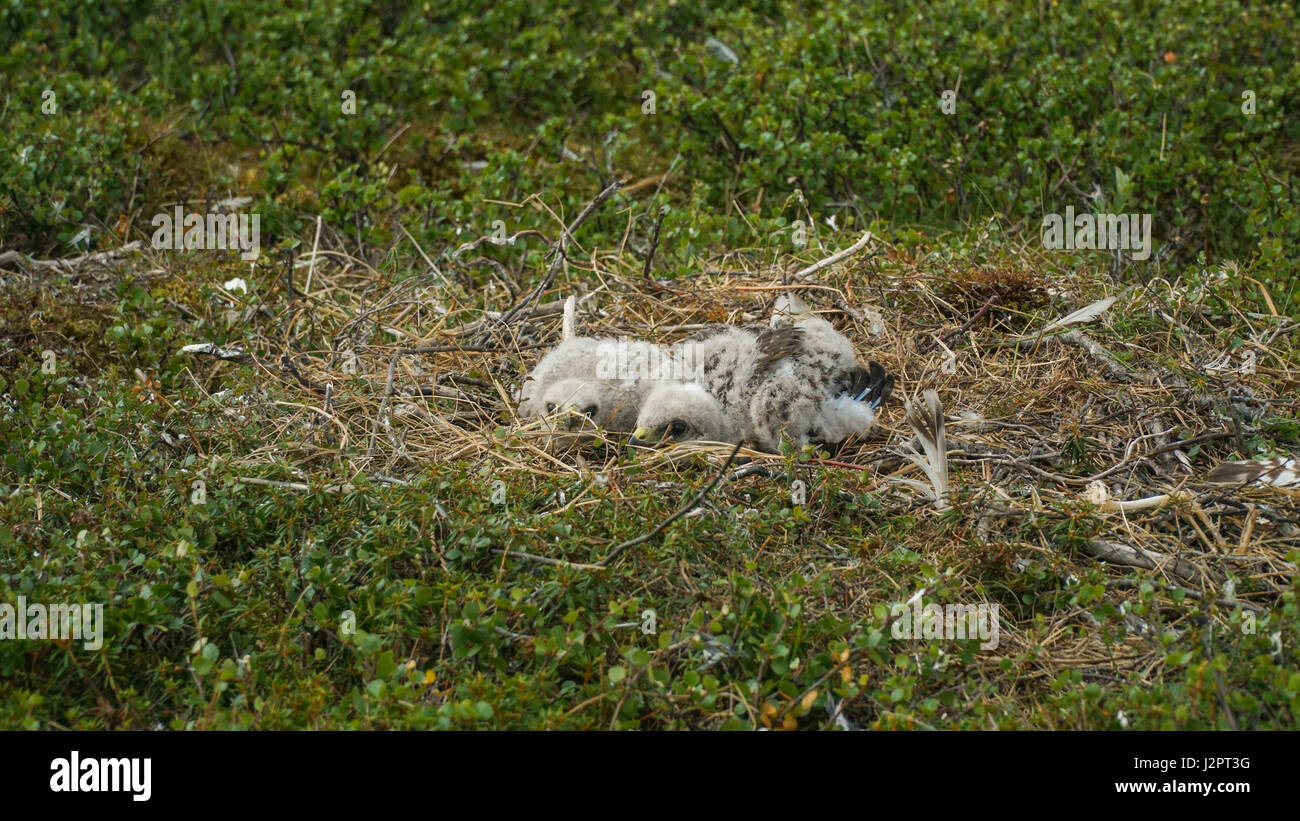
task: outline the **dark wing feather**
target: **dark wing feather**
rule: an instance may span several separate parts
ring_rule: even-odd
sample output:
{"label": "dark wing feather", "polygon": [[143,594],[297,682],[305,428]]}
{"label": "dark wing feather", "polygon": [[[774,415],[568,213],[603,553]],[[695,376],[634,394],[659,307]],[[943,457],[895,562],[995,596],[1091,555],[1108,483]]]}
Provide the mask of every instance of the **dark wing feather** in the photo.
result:
{"label": "dark wing feather", "polygon": [[766,329],[759,333],[756,341],[757,357],[754,373],[756,378],[762,378],[780,360],[795,353],[801,349],[803,342],[803,332],[801,328],[792,325]]}
{"label": "dark wing feather", "polygon": [[1243,485],[1258,481],[1268,484],[1289,484],[1290,477],[1291,460],[1285,457],[1277,457],[1271,459],[1221,463],[1211,470],[1207,477],[1210,482]]}
{"label": "dark wing feather", "polygon": [[872,408],[876,408],[883,404],[892,394],[894,379],[893,375],[887,374],[879,363],[872,361],[866,369],[856,365],[852,370],[849,388],[847,392],[856,400],[868,403]]}

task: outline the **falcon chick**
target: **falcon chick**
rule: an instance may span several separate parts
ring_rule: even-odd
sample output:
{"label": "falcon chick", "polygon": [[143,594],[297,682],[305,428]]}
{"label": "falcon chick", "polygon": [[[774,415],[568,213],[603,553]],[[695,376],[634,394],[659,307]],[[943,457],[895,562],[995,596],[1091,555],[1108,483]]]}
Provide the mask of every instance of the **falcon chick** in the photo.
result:
{"label": "falcon chick", "polygon": [[700,386],[717,400],[738,435],[746,442],[754,438],[753,424],[748,407],[754,386],[762,380],[773,364],[796,350],[800,336],[787,326],[773,329],[721,326],[675,345],[671,352],[686,370],[687,380]]}
{"label": "falcon chick", "polygon": [[653,445],[698,440],[733,443],[739,439],[728,415],[715,397],[698,384],[678,382],[659,382],[650,389],[641,405],[632,443]]}
{"label": "falcon chick", "polygon": [[541,397],[557,382],[568,379],[608,382],[630,387],[641,381],[664,379],[674,368],[670,352],[652,343],[636,340],[578,336],[566,339],[546,354],[525,379],[519,395],[519,411],[521,416],[539,416],[545,411]]}
{"label": "falcon chick", "polygon": [[[519,414],[523,418],[547,416],[554,432],[548,441],[551,448],[564,449],[590,441],[592,428],[626,434],[634,429],[643,399],[656,387],[674,376],[681,369],[668,350],[640,340],[572,336],[566,338],[539,361],[520,389]],[[557,429],[568,430],[570,434],[560,434]]]}
{"label": "falcon chick", "polygon": [[858,366],[851,343],[828,322],[812,315],[762,330],[727,326],[678,345],[673,354],[693,367],[691,378],[718,400],[741,438],[760,448],[775,452],[782,436],[788,436],[800,447],[807,444],[835,444],[873,425],[877,408],[891,395],[894,379],[876,362],[865,368]]}
{"label": "falcon chick", "polygon": [[545,404],[542,397],[560,381],[570,379],[594,379],[599,362],[601,345],[607,340],[593,337],[572,337],[565,340],[545,354],[525,379],[519,394],[519,414],[524,417],[539,416],[545,412]]}
{"label": "falcon chick", "polygon": [[636,424],[639,403],[636,390],[613,381],[571,378],[560,380],[550,385],[541,396],[540,403],[545,414],[549,416],[558,412],[564,414],[564,426],[571,431],[589,424],[597,428],[623,433],[630,432]]}

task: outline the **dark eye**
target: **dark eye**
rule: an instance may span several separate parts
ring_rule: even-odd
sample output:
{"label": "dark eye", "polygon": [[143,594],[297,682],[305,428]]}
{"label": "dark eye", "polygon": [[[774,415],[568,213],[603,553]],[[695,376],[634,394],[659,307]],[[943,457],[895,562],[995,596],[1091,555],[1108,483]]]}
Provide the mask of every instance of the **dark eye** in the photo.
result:
{"label": "dark eye", "polygon": [[588,406],[583,410],[583,414],[589,417],[593,417],[597,414],[598,410],[598,406],[593,404]]}
{"label": "dark eye", "polygon": [[546,413],[550,413],[554,411],[556,406],[555,403],[546,403]]}
{"label": "dark eye", "polygon": [[687,424],[679,420],[674,422],[673,422],[669,430],[669,434],[673,437],[679,437],[685,434],[687,430]]}

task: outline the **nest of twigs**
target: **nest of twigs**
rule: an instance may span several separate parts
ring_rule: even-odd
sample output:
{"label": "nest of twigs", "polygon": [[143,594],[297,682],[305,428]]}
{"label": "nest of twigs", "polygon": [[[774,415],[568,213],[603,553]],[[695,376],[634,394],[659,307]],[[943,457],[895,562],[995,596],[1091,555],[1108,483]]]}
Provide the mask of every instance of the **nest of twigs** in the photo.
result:
{"label": "nest of twigs", "polygon": [[[398,483],[457,459],[490,463],[494,475],[518,471],[553,477],[596,471],[616,472],[627,442],[613,436],[575,451],[554,452],[541,422],[517,418],[514,397],[523,376],[559,335],[564,298],[577,296],[579,334],[629,336],[669,345],[714,323],[764,323],[778,294],[794,290],[853,340],[862,360],[876,359],[897,377],[897,398],[934,388],[943,404],[952,481],[942,506],[895,479],[922,477],[907,455],[914,438],[897,399],[884,408],[878,426],[865,437],[799,462],[802,470],[841,471],[885,507],[957,518],[959,528],[1003,555],[1012,571],[1034,553],[1049,554],[1064,577],[1080,562],[1114,567],[1109,593],[1118,601],[1132,593],[1131,567],[1145,568],[1167,590],[1257,613],[1267,612],[1296,571],[1285,555],[1300,546],[1300,491],[1210,484],[1204,476],[1219,460],[1251,457],[1270,437],[1273,421],[1296,413],[1296,322],[1277,313],[1264,286],[1249,294],[1230,267],[1193,288],[1159,279],[1121,288],[1102,273],[1055,272],[1040,254],[999,254],[995,262],[951,260],[870,240],[846,255],[807,247],[793,258],[741,250],[703,261],[696,273],[665,281],[650,275],[653,248],[577,252],[571,224],[558,230],[542,271],[511,271],[474,241],[432,260],[422,252],[422,272],[400,278],[343,255],[318,250],[293,262],[278,329],[242,349],[206,351],[233,362],[195,362],[195,370],[252,368],[258,381],[278,383],[275,402],[252,412],[229,395],[230,411],[263,422],[276,448],[244,455],[238,470],[289,460],[305,477],[326,472],[343,480],[363,474]],[[1048,625],[1047,655],[1068,666],[1116,662],[1116,647]],[[654,454],[668,471],[699,450],[726,457],[730,449],[696,446]],[[1109,294],[1116,300],[1095,315],[1064,324],[1053,322]],[[1056,523],[1077,516],[1080,524],[1066,536],[1029,525],[1048,512]],[[791,456],[740,450],[753,465],[785,463]],[[1003,653],[1030,643],[1004,626]],[[1154,658],[1132,643],[1129,663],[1139,667]],[[959,568],[987,557],[945,556]]]}

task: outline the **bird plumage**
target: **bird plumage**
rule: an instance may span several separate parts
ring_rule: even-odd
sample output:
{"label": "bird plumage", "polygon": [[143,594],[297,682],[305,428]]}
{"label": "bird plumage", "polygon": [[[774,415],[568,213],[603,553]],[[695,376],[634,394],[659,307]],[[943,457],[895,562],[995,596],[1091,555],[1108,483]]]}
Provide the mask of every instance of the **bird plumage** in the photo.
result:
{"label": "bird plumage", "polygon": [[545,354],[524,381],[519,397],[519,413],[521,417],[535,417],[545,413],[545,403],[542,398],[555,384],[565,380],[575,379],[588,382],[604,382],[623,390],[632,390],[642,393],[672,370],[671,353],[656,345],[644,341],[599,337],[576,336],[565,340]]}
{"label": "bird plumage", "polygon": [[656,384],[648,391],[640,408],[633,437],[635,443],[651,445],[696,440],[729,443],[734,443],[738,437],[730,418],[716,398],[702,387],[694,383],[669,381]]}
{"label": "bird plumage", "polygon": [[718,326],[667,349],[644,341],[571,335],[572,322],[566,322],[566,338],[539,361],[520,389],[519,414],[525,417],[563,413],[566,426],[591,424],[617,433],[635,429],[635,440],[655,442],[697,439],[748,443],[773,452],[784,437],[798,445],[839,443],[874,424],[877,408],[890,397],[894,379],[877,363],[858,365],[851,342],[828,322],[811,314],[802,303],[791,300],[767,327]]}
{"label": "bird plumage", "polygon": [[746,441],[768,450],[775,450],[782,436],[792,439],[796,445],[837,443],[872,426],[876,409],[890,395],[893,379],[876,362],[866,369],[857,364],[851,342],[822,318],[806,315],[762,329],[724,326],[682,343],[673,350],[679,358],[694,365],[690,378],[718,400],[738,434]]}
{"label": "bird plumage", "polygon": [[1292,457],[1275,457],[1270,459],[1223,462],[1212,469],[1207,478],[1211,482],[1243,485],[1256,482],[1281,487],[1300,486],[1300,459]]}
{"label": "bird plumage", "polygon": [[608,341],[597,337],[574,337],[565,340],[545,354],[525,379],[520,391],[519,402],[519,412],[521,417],[533,417],[542,415],[545,411],[544,403],[540,400],[555,383],[569,379],[594,379],[600,360],[601,345]]}
{"label": "bird plumage", "polygon": [[929,493],[937,509],[945,509],[949,504],[949,478],[945,421],[941,405],[936,392],[931,389],[925,391],[921,402],[905,401],[905,413],[907,421],[914,431],[922,453],[908,452],[903,455],[923,470],[929,482],[928,486],[916,480],[896,479]]}
{"label": "bird plumage", "polygon": [[551,383],[541,397],[540,402],[543,412],[549,416],[560,415],[569,431],[590,426],[614,432],[629,433],[635,428],[639,403],[636,390],[613,381],[570,378]]}

